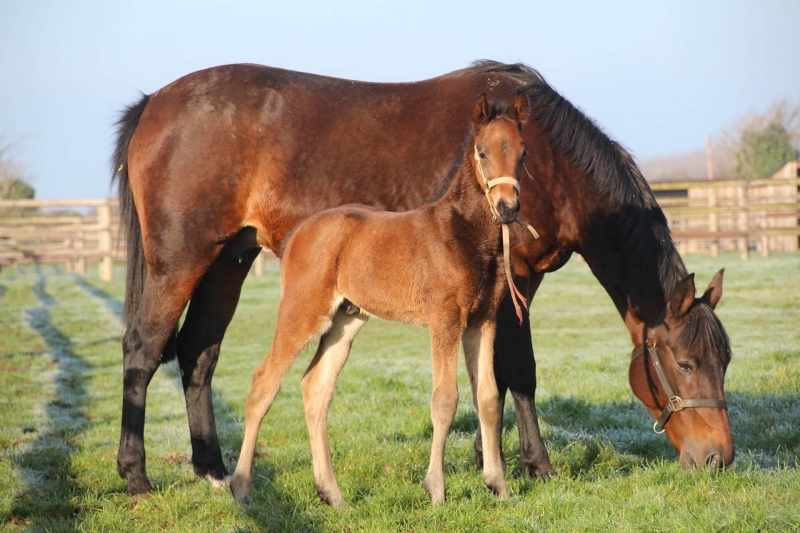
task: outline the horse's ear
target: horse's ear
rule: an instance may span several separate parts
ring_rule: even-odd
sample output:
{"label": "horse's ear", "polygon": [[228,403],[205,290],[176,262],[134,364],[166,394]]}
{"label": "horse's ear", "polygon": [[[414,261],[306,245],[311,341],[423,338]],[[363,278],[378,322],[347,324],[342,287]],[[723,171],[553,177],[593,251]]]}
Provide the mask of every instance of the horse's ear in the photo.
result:
{"label": "horse's ear", "polygon": [[723,268],[714,276],[711,282],[701,298],[701,301],[709,305],[713,310],[721,298],[722,292],[724,268]]}
{"label": "horse's ear", "polygon": [[521,91],[517,91],[513,108],[512,116],[518,123],[522,124],[526,123],[529,118],[530,110],[530,104],[527,95]]}
{"label": "horse's ear", "polygon": [[685,315],[695,300],[695,293],[694,274],[690,274],[678,284],[670,300],[669,305],[670,314],[675,318],[679,318]]}
{"label": "horse's ear", "polygon": [[484,91],[478,98],[475,104],[473,112],[472,120],[475,125],[481,124],[489,120],[490,116],[490,109],[488,101],[486,97],[486,93]]}

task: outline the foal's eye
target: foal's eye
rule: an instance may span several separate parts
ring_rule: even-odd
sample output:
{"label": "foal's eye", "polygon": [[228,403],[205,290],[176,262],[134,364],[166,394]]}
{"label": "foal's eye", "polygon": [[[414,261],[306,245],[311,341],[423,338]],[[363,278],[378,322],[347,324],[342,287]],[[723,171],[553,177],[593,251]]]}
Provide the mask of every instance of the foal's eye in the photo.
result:
{"label": "foal's eye", "polygon": [[678,362],[680,363],[677,363],[678,368],[683,372],[687,373],[691,373],[693,369],[692,365],[688,363],[682,362]]}

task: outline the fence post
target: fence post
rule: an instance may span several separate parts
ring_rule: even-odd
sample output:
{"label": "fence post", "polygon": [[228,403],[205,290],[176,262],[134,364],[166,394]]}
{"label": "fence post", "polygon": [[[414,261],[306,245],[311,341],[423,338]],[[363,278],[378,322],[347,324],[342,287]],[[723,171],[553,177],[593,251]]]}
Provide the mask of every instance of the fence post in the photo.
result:
{"label": "fence post", "polygon": [[99,266],[99,276],[102,281],[113,281],[113,259],[112,254],[111,221],[111,208],[110,201],[98,206],[98,224],[99,228],[98,249],[101,254],[101,258]]}
{"label": "fence post", "polygon": [[[78,256],[74,261],[74,270],[75,274],[82,276],[86,276],[86,258],[83,256]],[[73,241],[73,249],[81,253],[85,248],[84,232],[80,232]]]}
{"label": "fence post", "polygon": [[265,269],[265,253],[262,248],[255,259],[254,264],[254,272],[255,276],[259,277],[264,275]]}
{"label": "fence post", "polygon": [[740,238],[738,243],[740,254],[740,258],[743,260],[748,260],[750,256],[749,251],[749,244],[748,240],[749,232],[749,218],[748,195],[748,187],[745,185],[738,187],[737,192],[739,208],[738,221],[739,230],[745,234]]}
{"label": "fence post", "polygon": [[[707,178],[710,182],[714,180],[713,156],[712,147],[712,137],[709,135],[707,139]],[[719,217],[717,211],[712,211],[709,215],[709,232],[716,234],[719,230]],[[718,204],[717,199],[717,189],[713,187],[709,187],[708,192],[708,206],[712,208],[716,208]],[[719,257],[719,243],[718,238],[715,234],[712,238],[710,246],[710,254],[713,259]]]}

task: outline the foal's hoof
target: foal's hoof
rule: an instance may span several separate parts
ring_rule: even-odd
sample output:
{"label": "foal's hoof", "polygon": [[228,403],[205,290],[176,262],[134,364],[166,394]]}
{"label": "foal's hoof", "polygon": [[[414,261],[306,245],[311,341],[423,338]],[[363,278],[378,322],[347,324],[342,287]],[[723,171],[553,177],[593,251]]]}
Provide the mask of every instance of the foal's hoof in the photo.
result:
{"label": "foal's hoof", "polygon": [[430,496],[431,502],[434,505],[443,504],[445,501],[445,492],[443,482],[442,484],[434,483],[430,483],[427,479],[424,483],[424,487]]}
{"label": "foal's hoof", "polygon": [[240,478],[238,478],[234,475],[230,481],[230,490],[237,502],[242,505],[249,505],[250,501],[249,497],[251,488],[251,483]]}

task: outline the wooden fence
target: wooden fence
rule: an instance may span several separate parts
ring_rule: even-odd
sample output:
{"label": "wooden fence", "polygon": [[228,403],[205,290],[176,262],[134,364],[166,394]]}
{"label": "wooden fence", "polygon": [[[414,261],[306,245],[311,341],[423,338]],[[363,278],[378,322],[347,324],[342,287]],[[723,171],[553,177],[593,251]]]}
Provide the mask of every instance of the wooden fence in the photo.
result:
{"label": "wooden fence", "polygon": [[[656,182],[650,184],[668,220],[674,240],[680,253],[710,253],[714,256],[725,250],[739,250],[741,257],[747,259],[752,248],[767,256],[772,251],[797,251],[800,237],[798,192],[800,188],[800,178],[794,179],[735,180],[703,180]],[[60,263],[80,275],[85,274],[87,262],[98,262],[100,279],[111,280],[114,274],[114,263],[125,263],[125,243],[120,239],[118,206],[117,199],[90,199],[86,200],[0,200],[0,267],[11,264]],[[275,257],[266,250],[256,258],[253,270],[257,276],[264,272],[266,262]]]}
{"label": "wooden fence", "polygon": [[742,259],[749,258],[750,251],[754,249],[767,256],[773,251],[797,251],[800,238],[800,205],[798,198],[800,179],[770,179],[755,180],[702,180],[655,182],[650,184],[667,218],[673,238],[681,254],[692,253],[709,253],[716,257],[721,251],[738,250]]}
{"label": "wooden fence", "polygon": [[[0,267],[17,264],[61,263],[69,270],[81,275],[86,273],[87,262],[98,263],[100,279],[109,281],[113,279],[115,262],[124,264],[126,257],[126,245],[120,233],[118,203],[117,199],[84,199],[80,200],[0,200]],[[263,251],[254,261],[253,272],[257,275],[263,275],[267,261],[275,259],[271,251]]]}

